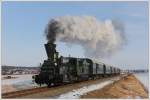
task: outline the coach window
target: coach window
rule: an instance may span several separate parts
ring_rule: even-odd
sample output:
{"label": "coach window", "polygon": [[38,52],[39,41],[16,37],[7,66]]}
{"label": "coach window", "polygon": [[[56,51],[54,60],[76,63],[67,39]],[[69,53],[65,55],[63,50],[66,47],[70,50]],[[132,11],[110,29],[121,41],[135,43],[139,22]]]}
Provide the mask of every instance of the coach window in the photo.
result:
{"label": "coach window", "polygon": [[82,73],[84,73],[84,68],[82,66]]}

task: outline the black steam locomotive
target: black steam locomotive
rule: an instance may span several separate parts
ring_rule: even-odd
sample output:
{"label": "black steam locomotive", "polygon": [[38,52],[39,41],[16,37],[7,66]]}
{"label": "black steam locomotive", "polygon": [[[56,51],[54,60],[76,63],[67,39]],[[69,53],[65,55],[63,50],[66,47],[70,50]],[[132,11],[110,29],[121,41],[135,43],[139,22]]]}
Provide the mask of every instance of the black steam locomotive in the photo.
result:
{"label": "black steam locomotive", "polygon": [[52,43],[48,43],[44,45],[46,46],[45,47],[48,58],[49,59],[45,60],[41,67],[41,69],[39,75],[35,75],[34,78],[35,82],[40,85],[43,84],[47,84],[48,87],[52,85],[60,85],[66,83],[74,83],[74,82],[86,80],[100,78],[100,77],[111,76],[120,74],[121,69],[113,67],[105,64],[103,63],[99,63],[95,62],[90,59],[86,58],[80,58],[66,57],[60,56],[62,57],[58,57],[58,52],[56,52],[56,44]]}

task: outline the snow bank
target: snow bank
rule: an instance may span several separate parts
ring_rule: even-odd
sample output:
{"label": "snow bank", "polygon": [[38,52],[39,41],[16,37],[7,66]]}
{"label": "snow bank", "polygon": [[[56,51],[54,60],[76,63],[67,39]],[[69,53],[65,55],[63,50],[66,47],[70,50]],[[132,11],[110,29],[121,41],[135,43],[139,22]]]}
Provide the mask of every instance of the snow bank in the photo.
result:
{"label": "snow bank", "polygon": [[108,80],[97,84],[93,84],[88,86],[85,86],[81,88],[73,90],[69,92],[62,94],[59,96],[58,95],[58,99],[73,99],[80,98],[80,96],[89,92],[92,91],[103,88],[105,86],[112,83],[116,80],[119,80],[119,78],[115,78],[115,79]]}
{"label": "snow bank", "polygon": [[15,91],[26,89],[35,88],[33,87],[37,87],[39,86],[32,81],[32,76],[34,75],[11,75],[12,77],[16,77],[18,78],[6,79],[5,79],[1,81],[2,89],[2,93],[10,92]]}
{"label": "snow bank", "polygon": [[147,90],[149,90],[149,77],[148,73],[137,73],[139,74],[134,74],[137,79],[142,83]]}
{"label": "snow bank", "polygon": [[14,78],[10,79],[6,79],[2,80],[2,85],[11,85],[19,83],[30,82],[32,82],[32,76],[34,75],[10,75],[13,77],[17,77],[13,79]]}

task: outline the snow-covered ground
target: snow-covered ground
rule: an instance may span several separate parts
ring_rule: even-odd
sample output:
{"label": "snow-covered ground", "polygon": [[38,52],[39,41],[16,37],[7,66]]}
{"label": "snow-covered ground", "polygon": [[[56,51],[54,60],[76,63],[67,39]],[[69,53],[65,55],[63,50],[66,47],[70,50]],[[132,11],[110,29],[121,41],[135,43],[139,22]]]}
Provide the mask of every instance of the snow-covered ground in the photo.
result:
{"label": "snow-covered ground", "polygon": [[[2,85],[2,93],[10,92],[15,91],[26,89],[35,88],[33,87],[37,87],[39,86],[32,81],[32,76],[34,75],[12,75],[10,76],[15,77],[17,78],[7,79],[2,79],[1,83]],[[3,75],[2,77],[4,77]]]}
{"label": "snow-covered ground", "polygon": [[[17,78],[7,79],[3,79],[2,81],[2,85],[10,85],[19,83],[23,83],[28,82],[26,83],[31,82],[32,82],[32,76],[34,75],[11,75],[11,77],[15,77]],[[4,77],[3,75],[2,77]]]}
{"label": "snow-covered ground", "polygon": [[113,78],[113,79],[102,82],[97,84],[93,84],[88,86],[85,86],[81,88],[77,89],[75,89],[66,93],[59,95],[61,96],[55,97],[58,99],[75,99],[80,98],[80,96],[89,92],[92,91],[103,88],[105,86],[114,82],[115,81],[120,79],[118,76],[117,78]]}
{"label": "snow-covered ground", "polygon": [[149,77],[148,73],[137,73],[139,74],[134,74],[139,81],[144,85],[147,90],[149,89]]}

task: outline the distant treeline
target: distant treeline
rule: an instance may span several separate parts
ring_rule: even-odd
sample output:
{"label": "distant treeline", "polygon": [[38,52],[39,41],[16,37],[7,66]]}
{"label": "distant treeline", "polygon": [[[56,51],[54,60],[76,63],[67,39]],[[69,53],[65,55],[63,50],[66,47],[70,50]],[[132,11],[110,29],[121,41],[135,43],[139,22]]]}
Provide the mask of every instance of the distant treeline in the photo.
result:
{"label": "distant treeline", "polygon": [[35,74],[39,72],[40,68],[41,67],[32,67],[18,66],[11,66],[3,65],[1,66],[2,70],[2,75],[12,75],[16,74],[14,75],[19,74]]}
{"label": "distant treeline", "polygon": [[20,66],[12,66],[2,65],[2,69],[17,69],[15,68],[22,69],[39,69],[39,67],[32,67]]}
{"label": "distant treeline", "polygon": [[126,70],[127,72],[134,73],[142,73],[149,72],[149,70],[147,69],[138,69],[134,70]]}

